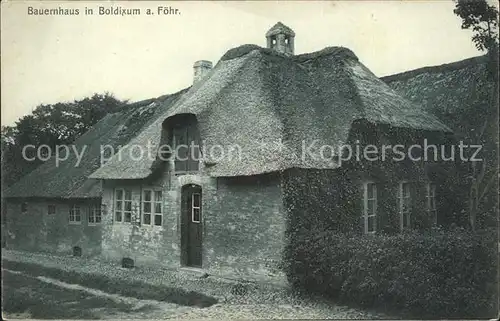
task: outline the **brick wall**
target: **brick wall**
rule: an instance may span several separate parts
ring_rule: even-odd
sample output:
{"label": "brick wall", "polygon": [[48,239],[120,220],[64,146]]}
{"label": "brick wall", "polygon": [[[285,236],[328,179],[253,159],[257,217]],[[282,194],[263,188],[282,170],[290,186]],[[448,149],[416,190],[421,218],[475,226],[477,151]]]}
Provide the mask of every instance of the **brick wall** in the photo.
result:
{"label": "brick wall", "polygon": [[[103,218],[104,229],[103,234],[103,257],[112,260],[119,260],[124,257],[129,257],[135,260],[137,264],[160,265],[175,267],[181,266],[181,227],[180,223],[181,207],[181,189],[183,185],[194,184],[202,187],[202,196],[203,249],[202,258],[204,271],[216,274],[248,274],[268,272],[276,269],[280,262],[284,243],[285,220],[283,216],[280,181],[277,176],[264,176],[248,178],[214,178],[197,175],[170,176],[167,172],[160,172],[156,179],[131,181],[104,181],[103,202],[109,211]],[[162,188],[163,194],[163,226],[155,226],[113,222],[113,193],[115,188],[126,188],[132,191],[133,206],[140,208],[141,190],[146,187]]]}
{"label": "brick wall", "polygon": [[[119,260],[124,257],[129,257],[135,260],[138,264],[161,265],[172,267],[180,267],[181,255],[180,244],[181,230],[180,226],[181,186],[188,184],[200,185],[203,190],[203,209],[209,211],[215,184],[214,179],[197,175],[184,175],[171,178],[169,173],[161,171],[153,179],[125,181],[105,181],[103,185],[104,190],[103,201],[109,211],[105,217],[103,241],[103,254],[106,259]],[[140,224],[142,190],[145,188],[156,188],[162,190],[163,200],[163,218],[161,226]],[[137,209],[137,218],[139,223],[134,224],[128,223],[118,223],[113,221],[113,193],[116,188],[125,188],[132,191],[132,207]]]}
{"label": "brick wall", "polygon": [[[55,253],[65,255],[72,255],[74,246],[82,247],[82,256],[94,256],[100,254],[101,248],[101,232],[102,224],[97,224],[93,225],[88,223],[88,216],[90,208],[96,204],[100,204],[100,201],[96,199],[90,200],[77,200],[71,201],[43,199],[45,200],[37,200],[29,199],[24,201],[27,203],[27,212],[22,214],[21,209],[22,200],[14,199],[6,201],[6,219],[5,225],[6,231],[5,235],[6,247],[14,249]],[[72,204],[76,204],[80,205],[81,211],[81,220],[80,224],[69,224],[69,209]],[[56,210],[55,214],[48,214],[48,205],[54,205]]]}
{"label": "brick wall", "polygon": [[204,243],[209,269],[245,274],[276,272],[282,262],[283,251],[285,244],[285,221],[281,189],[281,181],[278,175],[261,175],[252,177],[219,178],[216,195],[213,206],[207,214],[205,210],[205,239]]}
{"label": "brick wall", "polygon": [[[171,209],[170,203],[175,201],[175,196],[173,192],[162,188],[164,201],[162,226],[148,225],[140,224],[140,210],[141,194],[142,188],[149,188],[162,187],[155,184],[150,184],[140,181],[105,181],[103,185],[103,202],[106,206],[107,212],[103,220],[103,257],[110,260],[120,260],[124,257],[130,257],[138,264],[151,264],[170,265],[174,263],[179,254],[175,232],[176,226],[176,219],[175,214]],[[132,216],[132,223],[122,223],[114,221],[114,208],[113,204],[115,188],[123,188],[132,191],[132,208],[134,213]]]}

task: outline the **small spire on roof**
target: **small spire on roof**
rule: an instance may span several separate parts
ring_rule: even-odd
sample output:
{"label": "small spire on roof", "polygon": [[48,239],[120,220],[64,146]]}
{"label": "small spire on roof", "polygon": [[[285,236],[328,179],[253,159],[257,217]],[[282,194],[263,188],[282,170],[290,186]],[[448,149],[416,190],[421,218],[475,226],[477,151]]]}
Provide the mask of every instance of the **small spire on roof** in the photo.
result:
{"label": "small spire on roof", "polygon": [[289,35],[293,37],[295,36],[295,34],[293,30],[289,27],[285,25],[281,22],[277,22],[274,26],[270,28],[266,34],[266,37],[268,37],[276,35],[280,33],[288,34]]}
{"label": "small spire on roof", "polygon": [[276,50],[277,51],[289,55],[294,55],[294,42],[295,32],[289,27],[285,25],[281,22],[277,22],[272,28],[270,28],[266,34],[267,42],[267,48]]}

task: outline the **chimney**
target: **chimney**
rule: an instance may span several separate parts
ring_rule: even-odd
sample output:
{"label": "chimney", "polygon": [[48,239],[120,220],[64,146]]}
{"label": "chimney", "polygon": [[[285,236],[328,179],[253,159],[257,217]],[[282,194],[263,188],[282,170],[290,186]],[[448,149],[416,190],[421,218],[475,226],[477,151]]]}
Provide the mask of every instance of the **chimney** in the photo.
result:
{"label": "chimney", "polygon": [[210,71],[212,68],[212,62],[205,60],[199,60],[194,63],[193,67],[194,71],[194,75],[193,84],[197,83],[199,81],[205,77]]}
{"label": "chimney", "polygon": [[294,44],[295,32],[289,27],[278,21],[266,34],[267,44],[267,48],[275,50],[286,55],[294,55]]}

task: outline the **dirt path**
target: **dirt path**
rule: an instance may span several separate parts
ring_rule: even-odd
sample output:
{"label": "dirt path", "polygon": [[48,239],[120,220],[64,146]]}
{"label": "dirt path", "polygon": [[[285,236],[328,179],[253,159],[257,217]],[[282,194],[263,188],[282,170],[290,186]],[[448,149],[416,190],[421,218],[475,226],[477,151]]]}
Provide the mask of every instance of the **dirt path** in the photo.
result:
{"label": "dirt path", "polygon": [[[2,257],[15,261],[37,264],[66,271],[80,272],[105,276],[117,280],[125,280],[129,282],[142,282],[181,288],[187,291],[193,291],[219,298],[219,303],[206,308],[182,306],[162,301],[146,300],[107,293],[105,289],[98,290],[78,284],[72,284],[45,277],[33,277],[34,281],[69,292],[64,296],[75,296],[75,292],[89,296],[88,300],[98,300],[92,305],[80,302],[76,299],[71,303],[73,308],[78,311],[86,309],[92,311],[92,317],[102,318],[180,319],[337,319],[387,319],[388,317],[374,312],[343,306],[323,300],[293,296],[284,289],[269,286],[265,284],[248,283],[248,292],[243,295],[232,294],[232,288],[238,282],[231,282],[210,277],[201,279],[188,273],[179,273],[174,271],[141,267],[133,270],[122,270],[115,265],[94,260],[86,260],[84,264],[78,259],[45,254],[11,251],[2,252]],[[31,297],[36,301],[40,297],[49,302],[44,305],[57,307],[65,298],[54,289],[47,289],[40,285],[25,285],[22,295],[34,291],[36,295]],[[54,315],[54,311],[50,311],[49,318],[67,319],[71,318],[85,319],[75,312],[79,317],[73,317],[65,315]],[[20,291],[13,285],[11,291],[15,293]],[[104,305],[101,301],[109,302]],[[32,302],[36,305],[40,302]]]}
{"label": "dirt path", "polygon": [[[220,303],[207,308],[187,307],[161,301],[140,299],[113,294],[76,284],[72,284],[41,276],[31,276],[21,272],[3,269],[7,281],[19,283],[19,287],[10,290],[6,295],[21,294],[29,287],[31,296],[41,298],[41,303],[49,310],[44,311],[46,316],[50,316],[52,312],[50,307],[71,305],[75,316],[79,316],[78,311],[84,309],[92,318],[107,319],[116,319],[120,318],[135,319],[225,319],[362,319],[364,314],[348,308],[328,305],[307,306],[284,304],[275,305],[269,304],[238,304]],[[98,299],[93,301],[102,303],[98,305],[90,306],[83,301],[79,301],[80,296],[67,302],[66,298],[73,296],[78,292],[86,294],[86,299]],[[23,311],[19,313],[7,315],[11,317],[38,318],[39,315]],[[51,289],[43,286],[38,286],[29,280],[46,284],[62,290],[46,292]],[[29,303],[25,308],[29,311],[33,310]],[[50,303],[45,297],[48,293]]]}
{"label": "dirt path", "polygon": [[[35,297],[41,291],[45,292],[48,288],[44,286],[33,286],[41,282],[62,289],[58,292],[54,291],[51,292],[51,304],[66,304],[60,298],[58,294],[64,295],[71,294],[75,292],[82,292],[88,295],[87,298],[104,299],[100,302],[106,303],[111,301],[117,304],[120,308],[117,309],[113,304],[108,309],[104,303],[104,306],[89,307],[84,304],[81,305],[81,309],[90,309],[90,314],[95,317],[102,319],[115,318],[170,318],[197,308],[180,306],[176,304],[153,300],[145,300],[113,294],[90,288],[77,284],[72,284],[46,277],[40,276],[31,276],[21,272],[3,269],[5,279],[9,281],[16,281],[17,285],[15,291],[19,294],[24,293],[29,288],[31,296]],[[32,316],[30,312],[11,313],[10,317],[28,316]],[[17,294],[10,291],[4,293],[6,297]],[[24,307],[29,311],[32,307],[28,304]],[[50,315],[50,311],[45,311],[46,314]],[[47,310],[50,310],[50,305],[47,305]],[[77,305],[72,308],[78,309]],[[31,280],[39,281],[34,283]],[[47,303],[42,299],[43,303]],[[14,275],[15,277],[9,275]]]}

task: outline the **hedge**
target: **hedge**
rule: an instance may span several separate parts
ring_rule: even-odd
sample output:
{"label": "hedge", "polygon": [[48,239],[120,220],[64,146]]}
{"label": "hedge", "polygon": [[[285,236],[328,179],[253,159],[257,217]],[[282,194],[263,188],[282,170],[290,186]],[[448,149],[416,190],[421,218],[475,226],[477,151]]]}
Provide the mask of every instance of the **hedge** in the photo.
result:
{"label": "hedge", "polygon": [[285,271],[290,282],[296,288],[327,295],[345,303],[350,303],[366,307],[395,311],[423,318],[490,318],[496,316],[497,300],[497,274],[498,252],[496,232],[473,234],[463,229],[437,230],[422,232],[410,232],[393,235],[347,235],[329,231],[310,231],[302,236],[295,236],[287,249]]}

